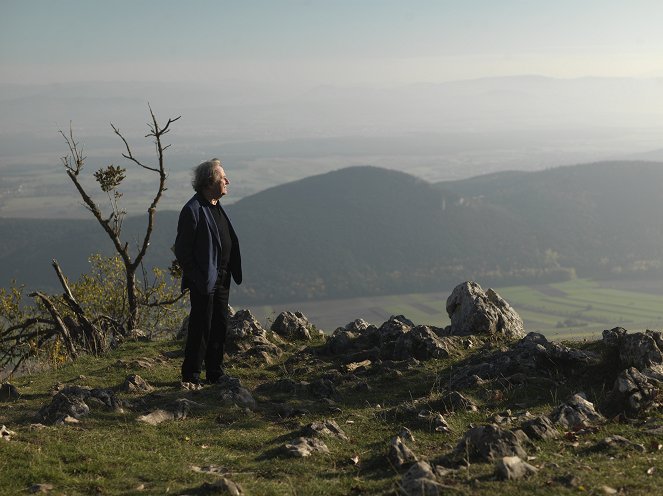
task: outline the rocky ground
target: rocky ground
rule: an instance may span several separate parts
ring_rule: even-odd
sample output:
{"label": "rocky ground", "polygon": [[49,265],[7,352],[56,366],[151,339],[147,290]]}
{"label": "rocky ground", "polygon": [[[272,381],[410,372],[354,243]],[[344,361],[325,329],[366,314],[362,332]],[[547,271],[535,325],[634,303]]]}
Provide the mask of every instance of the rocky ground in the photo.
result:
{"label": "rocky ground", "polygon": [[[63,469],[55,475],[37,464],[37,470],[17,466],[18,460],[58,448],[54,440],[80,432],[123,422],[125,431],[149,437],[162,428],[166,436],[174,425],[185,438],[217,432],[201,462],[169,460],[176,494],[402,494],[407,495],[540,493],[655,494],[663,480],[661,449],[663,442],[663,336],[660,331],[630,332],[620,328],[605,331],[600,342],[567,344],[548,341],[542,334],[526,331],[518,314],[496,293],[469,282],[457,286],[445,304],[452,324],[445,328],[417,325],[403,316],[394,316],[378,327],[358,319],[326,336],[300,313],[282,312],[267,330],[246,309],[233,312],[227,344],[228,375],[218,384],[197,388],[175,381],[181,357],[180,340],[150,356],[140,356],[141,343],[133,343],[134,356],[121,355],[103,368],[91,359],[89,373],[51,384],[48,391],[36,390],[49,379],[44,373],[39,381],[28,377],[1,386],[0,443],[0,492],[52,492],[56,494],[85,494],[90,485]],[[106,481],[115,475],[102,476],[96,486],[100,493],[129,492],[163,494],[168,480],[130,473],[125,485]],[[229,448],[231,436],[245,439],[246,447]],[[44,465],[65,458],[53,453],[44,460]],[[125,377],[121,382],[103,384],[104,377]],[[182,465],[198,479],[182,474]]]}

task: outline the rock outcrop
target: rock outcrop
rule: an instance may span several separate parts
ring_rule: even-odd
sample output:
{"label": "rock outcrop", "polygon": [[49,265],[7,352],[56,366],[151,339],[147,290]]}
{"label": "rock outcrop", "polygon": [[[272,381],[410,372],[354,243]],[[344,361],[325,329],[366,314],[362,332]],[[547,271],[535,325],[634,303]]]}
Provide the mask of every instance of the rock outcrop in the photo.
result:
{"label": "rock outcrop", "polygon": [[466,282],[455,287],[446,303],[446,310],[451,320],[450,330],[449,334],[462,336],[473,335],[489,336],[493,338],[501,338],[509,340],[522,338],[525,334],[523,321],[511,306],[494,291],[489,288],[485,293],[477,282]]}
{"label": "rock outcrop", "polygon": [[290,341],[293,340],[311,340],[314,327],[301,312],[292,312],[286,311],[280,313],[271,325],[270,329],[280,336]]}

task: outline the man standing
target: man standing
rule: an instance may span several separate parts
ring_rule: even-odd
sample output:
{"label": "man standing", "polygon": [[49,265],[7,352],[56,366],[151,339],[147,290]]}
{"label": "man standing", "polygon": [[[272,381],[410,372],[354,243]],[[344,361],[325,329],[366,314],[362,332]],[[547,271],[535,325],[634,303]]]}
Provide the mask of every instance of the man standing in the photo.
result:
{"label": "man standing", "polygon": [[223,374],[223,354],[228,322],[228,301],[231,275],[238,285],[242,280],[240,249],[237,237],[230,221],[220,204],[220,200],[227,192],[229,181],[219,159],[212,159],[198,165],[194,170],[192,184],[196,194],[184,205],[179,217],[175,247],[175,255],[183,271],[182,290],[189,288],[191,306],[184,360],[182,366],[182,382],[198,386],[202,384],[200,376],[204,361],[207,383],[216,383]]}

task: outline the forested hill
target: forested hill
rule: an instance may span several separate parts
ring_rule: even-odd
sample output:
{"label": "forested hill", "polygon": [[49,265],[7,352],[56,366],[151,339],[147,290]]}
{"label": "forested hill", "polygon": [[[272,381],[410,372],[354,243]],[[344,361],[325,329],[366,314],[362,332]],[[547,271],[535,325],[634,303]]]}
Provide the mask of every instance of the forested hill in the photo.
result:
{"label": "forested hill", "polygon": [[[373,167],[351,167],[268,189],[227,206],[240,238],[246,280],[234,295],[237,303],[298,300],[302,299],[448,289],[460,280],[474,279],[491,284],[562,279],[574,274],[622,276],[656,273],[663,263],[663,197],[663,164],[647,162],[611,162],[556,168],[538,172],[505,172],[459,181],[432,184],[399,172]],[[110,253],[110,244],[94,221],[30,220],[0,219],[0,283],[6,287],[12,277],[32,287],[56,286],[49,260],[57,258],[71,278],[85,270],[87,256],[93,252]],[[158,212],[156,229],[151,246],[150,263],[166,267],[171,262],[177,212]],[[146,219],[139,217],[125,220],[126,233],[139,233]]]}

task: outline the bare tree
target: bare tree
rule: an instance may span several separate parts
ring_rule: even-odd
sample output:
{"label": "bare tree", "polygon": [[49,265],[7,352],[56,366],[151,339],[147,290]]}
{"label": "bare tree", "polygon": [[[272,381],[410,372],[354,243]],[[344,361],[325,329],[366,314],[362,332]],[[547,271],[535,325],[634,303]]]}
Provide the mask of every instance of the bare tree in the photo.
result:
{"label": "bare tree", "polygon": [[128,142],[117,127],[111,123],[112,130],[122,141],[126,150],[121,156],[145,170],[155,173],[158,177],[158,188],[147,211],[147,224],[142,241],[138,243],[138,251],[133,257],[130,251],[129,244],[121,238],[122,222],[126,212],[120,209],[118,202],[121,196],[118,187],[125,178],[126,169],[110,165],[95,172],[94,176],[103,191],[108,194],[111,205],[111,213],[106,217],[82,185],[79,179],[86,158],[83,154],[83,147],[75,140],[71,127],[68,135],[60,131],[69,149],[69,154],[61,159],[66,172],[78,191],[86,207],[93,215],[109,237],[124,266],[126,278],[126,290],[129,312],[126,322],[122,323],[126,332],[130,332],[139,325],[139,290],[136,279],[136,273],[141,266],[149,245],[154,226],[157,205],[166,189],[167,174],[164,165],[164,151],[171,146],[162,143],[163,136],[169,132],[171,123],[179,120],[181,116],[170,119],[163,125],[159,124],[150,106],[151,121],[148,125],[150,132],[144,137],[153,139],[156,153],[156,165],[146,165],[134,156]]}

